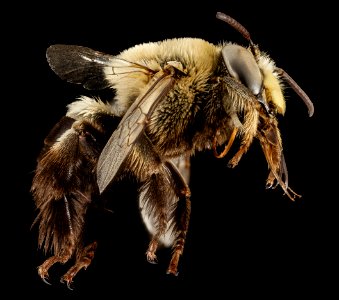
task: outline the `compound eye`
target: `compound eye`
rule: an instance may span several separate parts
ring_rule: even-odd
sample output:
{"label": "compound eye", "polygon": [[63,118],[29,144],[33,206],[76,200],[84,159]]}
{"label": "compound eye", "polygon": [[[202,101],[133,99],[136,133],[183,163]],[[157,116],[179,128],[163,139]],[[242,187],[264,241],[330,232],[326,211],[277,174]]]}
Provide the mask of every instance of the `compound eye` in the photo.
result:
{"label": "compound eye", "polygon": [[255,59],[251,52],[244,48],[238,45],[231,45],[233,44],[225,46],[222,50],[222,54],[226,67],[229,72],[231,76],[237,79],[251,90],[254,95],[257,96],[261,93],[262,89],[263,80],[261,72]]}

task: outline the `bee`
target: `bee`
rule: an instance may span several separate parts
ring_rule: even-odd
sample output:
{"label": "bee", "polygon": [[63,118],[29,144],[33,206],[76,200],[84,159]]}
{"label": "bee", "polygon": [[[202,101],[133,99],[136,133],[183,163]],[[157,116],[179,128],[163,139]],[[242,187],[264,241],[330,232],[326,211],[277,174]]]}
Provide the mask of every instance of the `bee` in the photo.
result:
{"label": "bee", "polygon": [[190,159],[196,152],[210,150],[216,158],[224,158],[234,144],[238,144],[227,165],[234,169],[255,139],[259,141],[269,169],[266,185],[269,189],[280,186],[285,195],[293,201],[296,197],[302,197],[289,187],[286,163],[284,158],[282,138],[278,126],[278,116],[285,114],[284,84],[288,84],[306,104],[309,116],[313,115],[315,109],[311,100],[295,81],[252,41],[249,32],[238,21],[223,13],[217,12],[216,17],[230,25],[244,37],[248,47],[227,41],[216,45],[199,38],[176,38],[136,45],[116,55],[111,55],[82,46],[55,44],[48,47],[46,55],[50,68],[63,80],[97,91],[107,89],[114,91],[114,98],[106,102],[97,97],[81,96],[67,106],[67,112],[52,129],[44,140],[44,145],[37,159],[37,164],[32,181],[31,190],[37,210],[37,215],[32,225],[38,225],[38,244],[44,251],[53,253],[38,268],[38,275],[48,284],[50,268],[57,263],[64,264],[72,259],[74,263],[60,279],[70,287],[78,272],[91,264],[97,247],[97,240],[85,245],[83,238],[88,208],[100,198],[110,188],[112,183],[132,176],[138,182],[138,202],[142,219],[150,235],[150,241],[145,253],[147,262],[157,263],[157,248],[170,247],[172,251],[167,270],[168,274],[178,275],[178,264],[183,252],[189,225],[191,209],[189,180],[190,176]]}

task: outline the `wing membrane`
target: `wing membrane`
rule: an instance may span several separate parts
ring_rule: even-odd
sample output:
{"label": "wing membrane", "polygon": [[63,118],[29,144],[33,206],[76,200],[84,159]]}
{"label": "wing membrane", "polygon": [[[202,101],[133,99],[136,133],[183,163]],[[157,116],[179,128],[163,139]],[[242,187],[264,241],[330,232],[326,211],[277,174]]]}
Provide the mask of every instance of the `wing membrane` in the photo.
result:
{"label": "wing membrane", "polygon": [[171,74],[165,73],[164,71],[160,71],[154,75],[154,76],[146,88],[146,92],[140,95],[134,102],[128,110],[119,124],[118,128],[114,132],[105,146],[99,158],[97,168],[97,180],[100,192],[103,192],[104,190],[113,179],[119,170],[122,164],[130,153],[135,142],[143,131],[148,119],[158,104],[168,92],[173,85],[174,79]]}
{"label": "wing membrane", "polygon": [[124,60],[115,56],[91,49],[91,48],[75,45],[69,45],[57,44],[49,47],[46,52],[47,60],[52,70],[62,79],[75,84],[82,84],[86,89],[93,90],[100,90],[111,86],[111,82],[112,76],[125,76],[132,73],[138,72],[142,72],[148,75],[150,74],[154,74],[154,71],[142,65]]}

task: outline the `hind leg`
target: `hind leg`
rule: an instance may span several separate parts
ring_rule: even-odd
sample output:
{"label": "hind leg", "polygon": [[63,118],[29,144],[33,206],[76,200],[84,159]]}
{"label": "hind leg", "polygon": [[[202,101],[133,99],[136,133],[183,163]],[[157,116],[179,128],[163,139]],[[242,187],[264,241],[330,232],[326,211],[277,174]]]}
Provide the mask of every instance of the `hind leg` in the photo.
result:
{"label": "hind leg", "polygon": [[68,288],[71,289],[70,286],[73,281],[73,279],[78,272],[82,269],[87,269],[87,268],[91,263],[94,257],[95,251],[97,247],[97,242],[93,242],[82,249],[77,257],[75,264],[67,271],[67,273],[62,276],[60,281],[63,283],[66,283]]}
{"label": "hind leg", "polygon": [[50,257],[43,262],[37,269],[38,273],[41,278],[45,283],[50,284],[48,281],[49,277],[49,270],[54,264],[59,263],[64,264],[69,261],[69,260],[72,256],[75,250],[75,246],[74,239],[71,235],[69,241],[59,253]]}

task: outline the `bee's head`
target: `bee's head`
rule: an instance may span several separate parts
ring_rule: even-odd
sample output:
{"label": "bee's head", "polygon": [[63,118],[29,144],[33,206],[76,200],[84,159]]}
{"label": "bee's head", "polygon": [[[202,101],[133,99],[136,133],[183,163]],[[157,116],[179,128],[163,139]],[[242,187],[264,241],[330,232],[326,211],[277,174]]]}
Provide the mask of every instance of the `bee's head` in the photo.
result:
{"label": "bee's head", "polygon": [[283,70],[276,67],[274,62],[265,54],[261,53],[257,45],[252,42],[249,32],[239,23],[228,15],[218,12],[216,17],[226,22],[239,31],[249,42],[250,46],[247,48],[234,44],[227,44],[222,50],[222,55],[227,69],[230,75],[238,80],[243,84],[255,95],[258,100],[265,108],[268,113],[277,113],[284,114],[286,109],[286,105],[283,93],[283,87],[282,80],[285,80],[302,99],[308,108],[309,116],[312,116],[314,111],[313,103],[306,94],[290,76]]}

